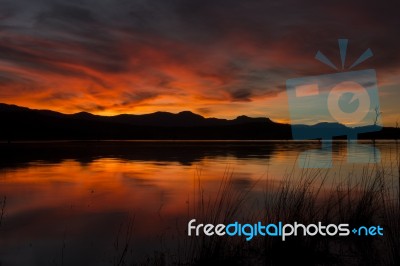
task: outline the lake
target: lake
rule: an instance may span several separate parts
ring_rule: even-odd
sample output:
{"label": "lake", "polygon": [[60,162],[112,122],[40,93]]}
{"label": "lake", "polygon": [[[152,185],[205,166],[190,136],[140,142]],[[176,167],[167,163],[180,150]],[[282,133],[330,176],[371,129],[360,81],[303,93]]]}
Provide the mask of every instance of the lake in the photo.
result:
{"label": "lake", "polygon": [[278,187],[283,181],[298,182],[306,171],[317,171],[323,180],[315,180],[315,186],[321,185],[323,191],[330,191],[338,184],[360,182],[361,174],[366,169],[387,169],[390,173],[385,181],[393,191],[398,191],[398,174],[392,170],[399,157],[399,147],[395,141],[377,142],[372,153],[370,148],[351,149],[351,155],[347,156],[350,150],[346,142],[334,142],[329,152],[315,155],[329,160],[332,154],[332,167],[323,169],[301,169],[300,164],[301,153],[322,147],[320,142],[303,142],[281,141],[271,142],[216,141],[172,142],[101,141],[77,142],[32,142],[1,144],[0,181],[0,209],[4,202],[3,215],[0,228],[0,265],[124,265],[118,263],[129,256],[139,261],[153,257],[158,252],[173,249],[182,245],[187,222],[196,216],[195,206],[201,198],[212,202],[218,195],[222,180],[228,177],[233,191],[249,191],[249,200],[241,208],[258,212],[261,208],[265,195]]}

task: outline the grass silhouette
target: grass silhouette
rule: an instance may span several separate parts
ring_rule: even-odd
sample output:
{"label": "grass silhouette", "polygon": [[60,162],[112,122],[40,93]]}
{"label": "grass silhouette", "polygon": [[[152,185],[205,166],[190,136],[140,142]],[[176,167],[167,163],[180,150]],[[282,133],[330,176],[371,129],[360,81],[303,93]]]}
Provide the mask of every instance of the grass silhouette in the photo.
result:
{"label": "grass silhouette", "polygon": [[276,188],[271,180],[267,179],[260,212],[255,212],[253,208],[246,208],[245,203],[249,201],[250,191],[261,182],[253,183],[247,190],[235,190],[233,179],[234,174],[227,171],[221,181],[219,189],[215,198],[206,197],[198,176],[194,192],[194,202],[188,210],[188,221],[193,218],[197,219],[197,223],[227,224],[237,220],[243,223],[253,223],[259,221],[291,223],[296,221],[303,224],[317,223],[328,224],[348,223],[351,227],[377,225],[384,227],[384,237],[356,236],[351,234],[346,237],[335,236],[291,237],[284,241],[277,237],[256,237],[247,242],[244,237],[210,236],[201,235],[196,237],[188,237],[186,231],[177,233],[183,237],[182,243],[175,254],[163,254],[168,258],[171,265],[291,265],[301,263],[309,265],[400,265],[400,238],[399,191],[396,187],[399,166],[398,159],[396,164],[389,167],[377,166],[366,166],[361,173],[350,171],[345,178],[333,184],[327,189],[327,170],[315,169],[302,169],[298,173],[294,168],[286,174],[284,180]]}

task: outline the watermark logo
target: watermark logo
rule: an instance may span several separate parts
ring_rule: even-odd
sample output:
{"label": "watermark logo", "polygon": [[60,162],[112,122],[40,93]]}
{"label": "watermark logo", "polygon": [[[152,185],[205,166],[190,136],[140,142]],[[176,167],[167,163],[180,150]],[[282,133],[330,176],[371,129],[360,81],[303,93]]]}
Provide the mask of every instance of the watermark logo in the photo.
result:
{"label": "watermark logo", "polygon": [[[372,69],[353,71],[351,69],[373,56],[371,49],[367,49],[345,72],[346,53],[348,43],[347,39],[338,39],[341,61],[341,72],[316,76],[312,76],[290,79],[286,83],[292,128],[292,135],[294,140],[301,140],[320,139],[322,143],[322,148],[301,153],[298,160],[301,168],[332,168],[332,138],[346,135],[348,140],[347,161],[351,163],[368,163],[380,161],[380,154],[378,149],[370,145],[357,143],[357,135],[361,133],[380,131],[382,127],[376,72]],[[339,69],[322,52],[318,51],[315,58],[339,72]]]}
{"label": "watermark logo", "polygon": [[197,223],[196,219],[193,219],[188,222],[187,230],[188,236],[198,236],[202,235],[209,236],[230,236],[228,237],[240,236],[245,237],[246,241],[251,241],[255,236],[270,237],[279,237],[283,242],[289,238],[287,237],[306,236],[315,236],[330,237],[337,236],[346,237],[351,235],[358,236],[384,236],[383,229],[380,225],[350,227],[350,225],[345,223],[339,224],[331,224],[325,225],[321,222],[317,222],[316,224],[304,224],[296,222],[292,223],[284,223],[280,221],[276,223],[266,223],[259,221],[257,223],[251,224],[247,223],[243,224],[236,221],[227,225],[223,224],[209,224]]}

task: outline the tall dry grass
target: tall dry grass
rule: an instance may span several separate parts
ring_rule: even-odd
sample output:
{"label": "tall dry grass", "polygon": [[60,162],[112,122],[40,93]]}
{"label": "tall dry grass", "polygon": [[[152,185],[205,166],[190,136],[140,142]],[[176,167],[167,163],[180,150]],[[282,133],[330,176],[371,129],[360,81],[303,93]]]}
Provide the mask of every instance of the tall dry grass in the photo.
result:
{"label": "tall dry grass", "polygon": [[201,178],[197,177],[192,204],[188,211],[188,221],[195,217],[198,223],[227,224],[237,220],[242,223],[262,221],[268,223],[292,223],[296,221],[305,224],[316,223],[320,221],[324,224],[348,223],[352,227],[379,225],[384,228],[384,237],[356,236],[351,234],[347,237],[324,237],[320,236],[308,237],[301,236],[288,238],[284,243],[279,237],[256,237],[247,243],[244,237],[225,237],[211,236],[187,237],[187,232],[179,232],[183,237],[182,244],[170,263],[177,265],[218,265],[227,263],[231,265],[293,265],[301,262],[310,265],[400,265],[400,221],[399,208],[400,199],[398,187],[400,163],[397,156],[396,163],[389,166],[377,165],[365,167],[361,172],[351,171],[339,180],[328,185],[328,170],[318,169],[302,169],[298,171],[293,168],[278,186],[267,178],[264,191],[262,209],[255,211],[258,207],[249,207],[250,195],[255,185],[259,186],[260,182],[243,190],[236,190],[233,183],[234,173],[226,171],[215,197],[207,197],[201,183]]}

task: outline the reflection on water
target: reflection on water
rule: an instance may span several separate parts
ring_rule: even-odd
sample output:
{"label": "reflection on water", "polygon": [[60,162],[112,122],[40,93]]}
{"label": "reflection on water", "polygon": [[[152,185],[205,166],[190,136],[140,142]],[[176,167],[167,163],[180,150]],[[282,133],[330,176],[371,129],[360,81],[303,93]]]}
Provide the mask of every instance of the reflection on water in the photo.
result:
{"label": "reflection on water", "polygon": [[[332,168],[333,164],[333,157],[334,155],[332,151],[333,144],[332,141],[325,142],[325,141],[321,143],[321,147],[317,149],[314,148],[300,153],[298,156],[298,163],[300,167],[305,168]],[[346,147],[347,163],[355,163],[362,164],[375,163],[379,163],[381,160],[380,152],[379,148],[371,144],[363,143],[358,143],[354,141],[348,141]],[[342,142],[342,147],[344,144]]]}
{"label": "reflection on water", "polygon": [[[242,190],[257,182],[252,191],[254,198],[265,190],[263,181],[268,179],[278,183],[288,171],[299,171],[297,161],[299,155],[305,151],[320,148],[320,144],[316,142],[171,142],[161,143],[149,142],[66,142],[62,143],[32,143],[1,145],[0,160],[0,197],[7,196],[5,213],[0,230],[0,264],[9,265],[110,265],[119,252],[115,241],[129,217],[134,217],[134,250],[137,254],[150,253],[166,244],[166,235],[172,235],[192,217],[188,217],[188,207],[194,192],[194,184],[200,175],[203,190],[211,196],[218,190],[220,182],[228,168],[232,173],[235,190]],[[329,169],[329,184],[347,176],[348,171],[361,171],[365,164],[348,163],[346,143],[333,143],[332,148],[333,169]],[[382,142],[375,145],[380,151],[381,161],[380,166],[394,161],[398,152],[394,142]],[[356,162],[357,156],[364,156],[365,149],[352,149],[351,155]]]}

